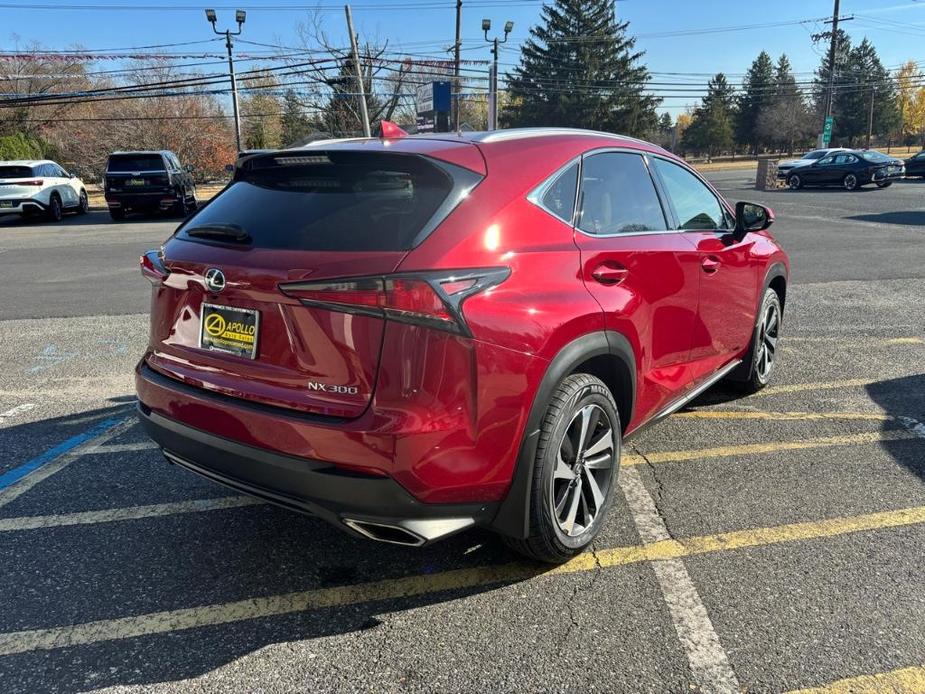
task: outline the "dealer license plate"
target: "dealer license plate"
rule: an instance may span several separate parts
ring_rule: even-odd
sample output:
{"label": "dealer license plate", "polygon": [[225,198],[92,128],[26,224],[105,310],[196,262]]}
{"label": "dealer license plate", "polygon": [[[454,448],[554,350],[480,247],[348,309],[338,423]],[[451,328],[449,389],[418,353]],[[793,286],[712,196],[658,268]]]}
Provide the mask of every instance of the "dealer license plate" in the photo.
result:
{"label": "dealer license plate", "polygon": [[256,359],[259,324],[259,312],[255,310],[203,303],[201,313],[200,348],[225,352],[252,359]]}

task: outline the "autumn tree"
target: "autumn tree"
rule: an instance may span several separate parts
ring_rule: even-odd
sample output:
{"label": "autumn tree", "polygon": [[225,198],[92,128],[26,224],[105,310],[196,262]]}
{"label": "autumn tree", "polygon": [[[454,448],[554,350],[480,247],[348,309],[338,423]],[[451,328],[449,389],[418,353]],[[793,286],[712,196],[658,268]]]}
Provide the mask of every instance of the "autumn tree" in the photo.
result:
{"label": "autumn tree", "polygon": [[897,95],[897,106],[900,116],[900,132],[906,144],[913,144],[920,136],[925,146],[925,89],[922,72],[915,61],[910,60],[902,65],[898,70],[896,75]]}

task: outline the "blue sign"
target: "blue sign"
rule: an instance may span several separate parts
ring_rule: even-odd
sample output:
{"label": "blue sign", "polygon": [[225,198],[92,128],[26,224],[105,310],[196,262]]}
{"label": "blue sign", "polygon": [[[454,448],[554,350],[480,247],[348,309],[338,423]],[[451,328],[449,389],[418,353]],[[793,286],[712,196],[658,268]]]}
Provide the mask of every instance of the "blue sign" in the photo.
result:
{"label": "blue sign", "polygon": [[451,83],[447,81],[435,81],[433,84],[433,110],[437,112],[449,112],[451,109]]}

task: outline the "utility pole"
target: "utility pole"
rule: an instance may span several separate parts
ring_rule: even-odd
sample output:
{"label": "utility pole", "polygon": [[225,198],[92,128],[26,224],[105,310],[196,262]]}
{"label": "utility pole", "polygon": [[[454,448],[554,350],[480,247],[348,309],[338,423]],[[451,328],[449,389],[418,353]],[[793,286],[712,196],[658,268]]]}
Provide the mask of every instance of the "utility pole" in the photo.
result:
{"label": "utility pole", "polygon": [[345,5],[345,10],[348,30],[350,37],[353,60],[356,72],[358,89],[361,120],[365,137],[371,138],[371,131],[368,114],[362,70],[359,60],[357,39],[353,26],[351,9],[349,5]]}
{"label": "utility pole", "polygon": [[242,152],[241,135],[241,127],[239,111],[239,105],[233,59],[233,42],[231,37],[241,35],[246,17],[246,12],[242,10],[236,10],[235,18],[238,25],[237,31],[233,32],[229,30],[219,31],[216,27],[217,16],[214,9],[205,9],[207,19],[211,25],[214,33],[225,36],[232,96],[233,113],[235,132],[237,152]]}
{"label": "utility pole", "polygon": [[866,142],[866,149],[870,149],[872,136],[873,126],[874,106],[874,102],[876,86],[872,84],[871,88],[869,110],[868,128]]}
{"label": "utility pole", "polygon": [[493,39],[488,39],[488,32],[491,28],[491,19],[482,19],[482,26],[483,31],[486,42],[492,44],[493,63],[490,71],[489,88],[489,102],[488,125],[488,130],[496,130],[498,127],[498,77],[499,45],[507,42],[509,34],[512,30],[514,25],[513,21],[507,20],[504,26],[504,38],[500,40],[496,37]]}
{"label": "utility pole", "polygon": [[[824,114],[823,132],[825,132],[826,125],[833,116],[835,80],[835,68],[836,52],[838,36],[838,27],[839,21],[848,21],[854,17],[840,18],[839,14],[840,8],[840,0],[834,0],[833,18],[830,20],[832,27],[830,42],[828,64],[830,74],[829,75],[828,86],[826,98],[826,106]],[[829,143],[824,140],[824,135],[820,135],[819,143],[820,147],[824,147]]]}
{"label": "utility pole", "polygon": [[460,64],[461,60],[460,56],[461,46],[461,20],[462,0],[457,0],[456,5],[455,41],[454,46],[454,74],[452,107],[453,111],[453,121],[455,130],[459,131],[460,125],[460,109],[459,96],[461,91],[460,86]]}

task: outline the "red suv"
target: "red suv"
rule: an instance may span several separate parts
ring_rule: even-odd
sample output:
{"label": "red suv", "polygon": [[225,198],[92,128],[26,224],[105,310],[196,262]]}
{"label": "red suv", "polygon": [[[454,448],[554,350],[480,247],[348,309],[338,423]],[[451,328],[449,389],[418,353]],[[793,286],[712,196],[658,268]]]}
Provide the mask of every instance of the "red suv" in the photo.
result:
{"label": "red suv", "polygon": [[746,202],[733,208],[698,174],[667,151],[631,138],[579,130],[527,129],[470,134],[329,141],[241,158],[230,186],[181,225],[161,249],[142,256],[142,272],[153,284],[150,345],[136,370],[140,417],[168,460],[235,489],[317,516],[361,537],[418,546],[475,525],[496,530],[518,550],[540,560],[560,563],[584,549],[597,534],[614,496],[622,441],[677,409],[723,377],[753,391],[765,386],[772,374],[788,278],[788,258],[766,230],[773,220],[771,210]]}

